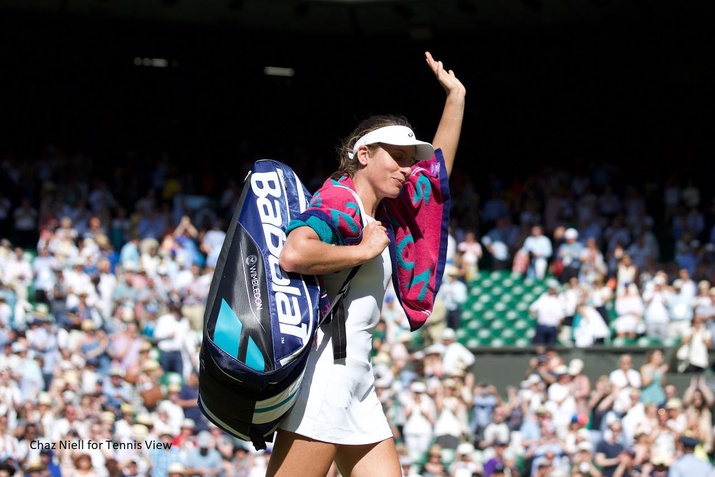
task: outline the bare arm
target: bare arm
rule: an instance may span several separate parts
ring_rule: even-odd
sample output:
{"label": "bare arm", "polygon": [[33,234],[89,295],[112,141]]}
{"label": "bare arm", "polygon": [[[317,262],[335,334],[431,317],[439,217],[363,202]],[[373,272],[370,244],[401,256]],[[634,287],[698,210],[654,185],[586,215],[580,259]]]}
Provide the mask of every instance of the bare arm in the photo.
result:
{"label": "bare arm", "polygon": [[687,406],[691,404],[693,399],[693,394],[697,387],[696,382],[696,376],[691,377],[689,386],[685,389],[682,400],[684,405]]}
{"label": "bare arm", "polygon": [[287,271],[310,275],[319,275],[331,273],[350,268],[368,261],[379,255],[389,243],[385,227],[379,222],[371,222],[364,227],[362,240],[359,244],[352,246],[341,246],[322,242],[314,230],[306,226],[300,227],[292,231],[288,236],[280,255],[279,262],[282,269]]}
{"label": "bare arm", "polygon": [[701,376],[698,380],[698,388],[700,389],[704,399],[708,407],[712,407],[715,402],[715,397],[713,393],[709,387],[706,383],[705,376]]}
{"label": "bare arm", "polygon": [[654,376],[650,373],[649,374],[650,366],[646,365],[643,365],[640,370],[642,385],[642,387],[646,387],[650,385],[653,381]]}
{"label": "bare arm", "polygon": [[430,52],[425,53],[427,63],[446,92],[447,96],[442,116],[433,140],[433,146],[442,150],[448,175],[451,174],[461,133],[464,113],[466,89],[452,70],[445,70],[441,61],[434,60]]}

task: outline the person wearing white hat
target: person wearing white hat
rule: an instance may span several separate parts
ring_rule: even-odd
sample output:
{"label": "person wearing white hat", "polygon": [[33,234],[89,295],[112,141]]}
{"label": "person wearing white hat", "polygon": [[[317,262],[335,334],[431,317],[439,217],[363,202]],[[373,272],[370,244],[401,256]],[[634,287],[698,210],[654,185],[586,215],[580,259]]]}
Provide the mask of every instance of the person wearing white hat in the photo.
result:
{"label": "person wearing white hat", "polygon": [[177,477],[186,475],[186,470],[183,464],[179,462],[174,462],[168,466],[167,471],[167,477]]}
{"label": "person wearing white hat", "polygon": [[555,258],[560,261],[563,267],[559,277],[560,283],[567,283],[571,278],[579,276],[581,265],[581,257],[584,250],[584,244],[578,240],[579,236],[578,231],[573,228],[568,228],[564,233],[564,241],[558,247]]}
{"label": "person wearing white hat", "polygon": [[347,336],[347,357],[344,362],[335,362],[332,353],[332,330],[318,331],[318,346],[311,349],[306,374],[295,406],[279,427],[272,456],[268,464],[268,476],[324,476],[335,461],[342,475],[369,474],[390,477],[402,474],[391,428],[374,389],[374,376],[371,368],[372,334],[378,323],[383,300],[391,279],[413,331],[421,327],[433,309],[446,257],[449,212],[443,194],[447,191],[462,127],[466,90],[454,73],[426,52],[427,64],[446,94],[445,106],[432,144],[418,140],[406,118],[392,115],[373,116],[361,122],[340,146],[338,171],[325,181],[305,211],[288,225],[286,241],[279,258],[280,267],[287,272],[322,276],[330,299],[334,297],[350,271],[360,264],[345,300]]}
{"label": "person wearing white hat", "polygon": [[571,378],[566,365],[562,364],[555,367],[553,371],[556,379],[547,389],[547,398],[546,405],[551,406],[553,419],[553,423],[559,432],[565,432],[570,424],[572,416],[577,413],[576,401],[571,388]]}
{"label": "person wearing white hat", "polygon": [[462,370],[465,371],[464,383],[467,388],[471,389],[474,383],[474,374],[471,369],[476,361],[476,357],[473,352],[458,340],[455,330],[451,328],[446,328],[442,334],[442,343],[444,347],[441,357],[442,365],[442,371],[445,376],[451,376]]}
{"label": "person wearing white hat", "polygon": [[433,433],[434,428],[432,424],[436,421],[437,415],[437,409],[433,398],[427,392],[427,385],[422,381],[413,381],[409,387],[409,392],[402,403],[403,404],[406,418],[402,431],[402,436],[410,456],[413,460],[420,460],[422,456],[426,455],[434,438]]}
{"label": "person wearing white hat", "polygon": [[484,469],[482,465],[475,457],[475,448],[471,443],[463,442],[456,447],[456,459],[449,466],[449,471],[450,475],[455,477],[466,476],[481,475]]}

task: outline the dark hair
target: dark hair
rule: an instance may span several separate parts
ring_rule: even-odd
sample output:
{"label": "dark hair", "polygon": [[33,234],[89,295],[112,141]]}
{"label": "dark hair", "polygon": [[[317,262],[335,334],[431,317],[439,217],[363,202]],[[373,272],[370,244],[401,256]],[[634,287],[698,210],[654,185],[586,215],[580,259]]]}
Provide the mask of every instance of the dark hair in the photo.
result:
{"label": "dark hair", "polygon": [[336,180],[346,174],[352,178],[358,169],[358,162],[354,159],[350,159],[355,143],[362,137],[368,133],[377,129],[388,126],[397,125],[405,126],[411,128],[411,125],[405,117],[400,115],[375,115],[361,121],[349,136],[343,139],[336,149],[339,163],[338,170],[332,174],[331,178]]}

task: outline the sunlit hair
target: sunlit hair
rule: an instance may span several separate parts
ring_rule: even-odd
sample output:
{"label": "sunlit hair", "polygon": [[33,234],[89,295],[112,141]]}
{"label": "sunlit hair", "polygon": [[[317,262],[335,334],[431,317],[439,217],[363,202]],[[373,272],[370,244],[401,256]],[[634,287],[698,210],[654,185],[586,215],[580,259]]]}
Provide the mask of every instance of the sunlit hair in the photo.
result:
{"label": "sunlit hair", "polygon": [[[360,122],[350,135],[346,137],[336,149],[339,162],[339,167],[337,171],[332,174],[331,179],[337,179],[346,174],[352,178],[359,167],[359,162],[355,159],[350,159],[349,154],[352,153],[355,143],[366,134],[377,129],[388,126],[397,125],[412,127],[408,120],[404,117],[399,115],[374,115]],[[372,153],[375,146],[368,146]]]}

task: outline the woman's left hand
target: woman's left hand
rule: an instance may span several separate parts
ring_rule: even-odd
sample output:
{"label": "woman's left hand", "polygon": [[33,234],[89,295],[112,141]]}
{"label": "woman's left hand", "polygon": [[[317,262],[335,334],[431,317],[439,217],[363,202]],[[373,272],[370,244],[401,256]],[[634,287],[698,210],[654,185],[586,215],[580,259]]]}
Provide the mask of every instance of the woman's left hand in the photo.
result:
{"label": "woman's left hand", "polygon": [[453,70],[446,70],[443,65],[442,61],[438,61],[433,58],[430,52],[425,52],[426,60],[428,65],[435,75],[442,86],[449,95],[453,94],[462,96],[466,96],[466,89],[459,79],[456,76]]}

